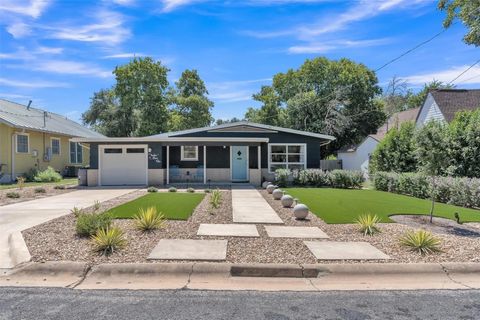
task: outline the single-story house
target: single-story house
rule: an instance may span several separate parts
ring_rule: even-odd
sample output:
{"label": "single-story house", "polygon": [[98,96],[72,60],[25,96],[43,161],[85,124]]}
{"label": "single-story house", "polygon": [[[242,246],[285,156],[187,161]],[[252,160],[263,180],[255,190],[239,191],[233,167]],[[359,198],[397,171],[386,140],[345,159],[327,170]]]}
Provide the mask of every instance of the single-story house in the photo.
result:
{"label": "single-story house", "polygon": [[415,121],[420,108],[416,108],[396,113],[390,117],[384,125],[378,129],[376,133],[367,136],[360,144],[346,147],[339,150],[337,156],[337,158],[342,160],[342,168],[346,170],[361,170],[366,175],[368,174],[368,170],[370,158],[371,155],[379,143],[392,128],[398,128],[403,123],[409,121]]}
{"label": "single-story house", "polygon": [[263,180],[273,180],[275,170],[281,168],[295,169],[320,168],[321,147],[333,141],[334,137],[328,135],[242,121],[238,122],[174,132],[170,132],[146,137],[131,137],[113,138],[99,137],[74,139],[75,142],[90,144],[90,166],[87,172],[87,182],[89,186],[104,185],[159,185],[184,182],[205,184],[214,183],[248,182],[259,186]]}
{"label": "single-story house", "polygon": [[0,183],[6,183],[15,181],[16,177],[23,175],[32,169],[43,170],[49,166],[53,167],[56,171],[61,172],[68,166],[77,167],[89,165],[89,150],[87,145],[72,141],[73,137],[96,138],[103,138],[104,136],[85,127],[61,115],[31,107],[28,105],[24,105],[0,99]]}
{"label": "single-story house", "polygon": [[471,111],[480,108],[480,89],[441,89],[439,90],[433,90],[429,92],[425,101],[420,110],[416,119],[416,126],[420,127],[432,119],[439,121],[449,122],[453,120],[456,113],[460,111]]}

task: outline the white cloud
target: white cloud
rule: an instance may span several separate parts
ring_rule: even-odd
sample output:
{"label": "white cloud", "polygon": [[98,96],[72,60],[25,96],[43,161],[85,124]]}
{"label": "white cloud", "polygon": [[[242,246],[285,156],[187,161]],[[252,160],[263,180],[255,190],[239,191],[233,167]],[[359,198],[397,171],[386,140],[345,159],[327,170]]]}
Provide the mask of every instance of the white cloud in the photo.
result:
{"label": "white cloud", "polygon": [[213,82],[208,83],[207,87],[210,93],[210,98],[218,102],[232,102],[247,101],[252,100],[252,93],[259,91],[260,84],[268,84],[271,82],[271,78],[261,78],[263,79],[243,80],[235,81]]}
{"label": "white cloud", "polygon": [[205,2],[209,0],[162,0],[163,7],[162,10],[164,12],[170,12],[180,7],[188,5],[195,3]]}
{"label": "white cloud", "polygon": [[[470,66],[465,65],[463,66],[457,66],[444,70],[437,71],[424,73],[402,77],[402,79],[413,85],[422,85],[431,81],[436,80],[448,83],[454,79]],[[480,84],[480,66],[474,66],[464,74],[453,83],[472,84]]]}
{"label": "white cloud", "polygon": [[0,78],[0,85],[9,86],[9,87],[26,88],[38,89],[41,88],[62,88],[69,87],[69,84],[60,82],[53,82],[49,81],[37,80],[21,81],[3,78]]}
{"label": "white cloud", "polygon": [[44,54],[59,54],[63,53],[64,49],[65,48],[57,47],[51,47],[39,46],[35,51],[35,53]]}
{"label": "white cloud", "polygon": [[6,28],[7,32],[11,34],[14,38],[21,38],[30,34],[31,34],[31,29],[30,25],[27,24],[22,22],[16,22],[18,23],[13,23],[7,26]]}
{"label": "white cloud", "polygon": [[105,56],[102,58],[109,59],[119,59],[130,58],[146,56],[145,54],[139,53],[117,53],[119,54],[114,54]]}
{"label": "white cloud", "polygon": [[32,60],[36,59],[40,55],[54,55],[63,53],[64,49],[59,47],[50,47],[40,46],[36,48],[27,50],[23,47],[19,47],[17,51],[8,53],[0,53],[0,59],[7,60]]}
{"label": "white cloud", "polygon": [[36,19],[42,15],[42,14],[52,1],[50,0],[2,0],[0,3],[0,11],[3,11],[20,15],[28,16]]}
{"label": "white cloud", "polygon": [[131,36],[131,31],[124,26],[125,21],[125,17],[121,14],[117,12],[106,10],[101,10],[94,16],[93,23],[82,25],[53,26],[44,27],[47,32],[46,38],[58,39],[85,42],[99,42],[106,45],[116,45],[123,42]]}
{"label": "white cloud", "polygon": [[119,5],[125,6],[129,6],[133,5],[136,1],[137,0],[111,0],[111,2],[112,2]]}
{"label": "white cloud", "polygon": [[46,61],[41,61],[29,66],[29,68],[36,71],[40,71],[61,74],[70,74],[91,76],[104,78],[109,77],[113,74],[112,73],[93,65],[85,63],[72,61],[52,60],[48,60]]}
{"label": "white cloud", "polygon": [[340,49],[349,48],[368,47],[382,45],[387,43],[391,40],[384,38],[382,39],[353,40],[339,40],[330,42],[320,43],[315,42],[304,45],[294,46],[288,48],[288,52],[294,54],[303,54],[324,53]]}

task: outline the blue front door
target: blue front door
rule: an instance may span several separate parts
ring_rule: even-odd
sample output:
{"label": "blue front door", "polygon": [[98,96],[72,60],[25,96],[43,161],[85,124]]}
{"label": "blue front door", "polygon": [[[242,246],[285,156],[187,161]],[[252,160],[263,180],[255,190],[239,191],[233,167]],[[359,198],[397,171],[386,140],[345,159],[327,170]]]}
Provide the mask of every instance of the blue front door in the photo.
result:
{"label": "blue front door", "polygon": [[231,146],[231,159],[232,181],[248,181],[248,146]]}

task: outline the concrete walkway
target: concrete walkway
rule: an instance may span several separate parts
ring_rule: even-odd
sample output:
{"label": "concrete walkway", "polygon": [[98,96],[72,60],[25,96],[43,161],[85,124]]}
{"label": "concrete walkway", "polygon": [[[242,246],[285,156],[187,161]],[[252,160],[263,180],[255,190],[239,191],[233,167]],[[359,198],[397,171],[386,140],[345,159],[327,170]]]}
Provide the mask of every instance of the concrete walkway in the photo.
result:
{"label": "concrete walkway", "polygon": [[250,186],[244,186],[237,188],[232,186],[232,198],[233,222],[238,223],[274,224],[283,224],[282,220],[274,210],[257,190]]}
{"label": "concrete walkway", "polygon": [[0,206],[0,269],[6,269],[14,267],[17,264],[30,259],[29,254],[20,232],[21,231],[43,223],[61,216],[69,214],[71,209],[75,206],[79,208],[84,208],[93,205],[96,201],[103,202],[137,190],[129,188],[95,188],[75,191],[59,195],[2,206]]}

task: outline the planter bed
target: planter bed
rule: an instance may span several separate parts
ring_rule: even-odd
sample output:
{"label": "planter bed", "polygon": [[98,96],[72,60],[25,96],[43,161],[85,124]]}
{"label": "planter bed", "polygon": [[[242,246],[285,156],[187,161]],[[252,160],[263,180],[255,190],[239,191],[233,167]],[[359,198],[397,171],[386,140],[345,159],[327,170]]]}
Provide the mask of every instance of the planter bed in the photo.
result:
{"label": "planter bed", "polygon": [[[395,263],[396,262],[408,263],[413,262],[417,263],[426,262],[480,262],[480,237],[473,238],[461,236],[440,234],[433,232],[436,236],[442,239],[442,244],[441,248],[444,252],[442,253],[423,256],[408,251],[398,243],[398,238],[409,230],[416,230],[420,229],[409,226],[395,223],[380,223],[379,226],[382,232],[378,233],[373,236],[363,236],[358,230],[358,226],[354,224],[328,224],[326,223],[310,212],[308,218],[310,221],[301,222],[292,220],[292,209],[282,207],[280,201],[273,200],[272,196],[264,190],[259,190],[264,197],[277,212],[284,221],[290,221],[296,225],[313,226],[318,226],[329,236],[331,241],[363,241],[368,242],[392,258],[391,260],[376,261],[372,260],[371,262]],[[330,263],[327,261],[320,261],[323,263]],[[354,264],[355,261],[348,261]]]}
{"label": "planter bed", "polygon": [[[66,189],[54,189],[55,185],[49,184],[45,185],[40,183],[36,186],[25,187],[21,190],[17,188],[0,189],[0,206],[5,205],[26,201],[42,198],[53,196],[77,190],[78,186],[76,185],[64,185]],[[20,198],[11,198],[7,197],[7,193],[11,193],[9,192],[14,192],[20,194]],[[36,193],[35,190],[37,188],[44,188],[46,192],[44,193]]]}

